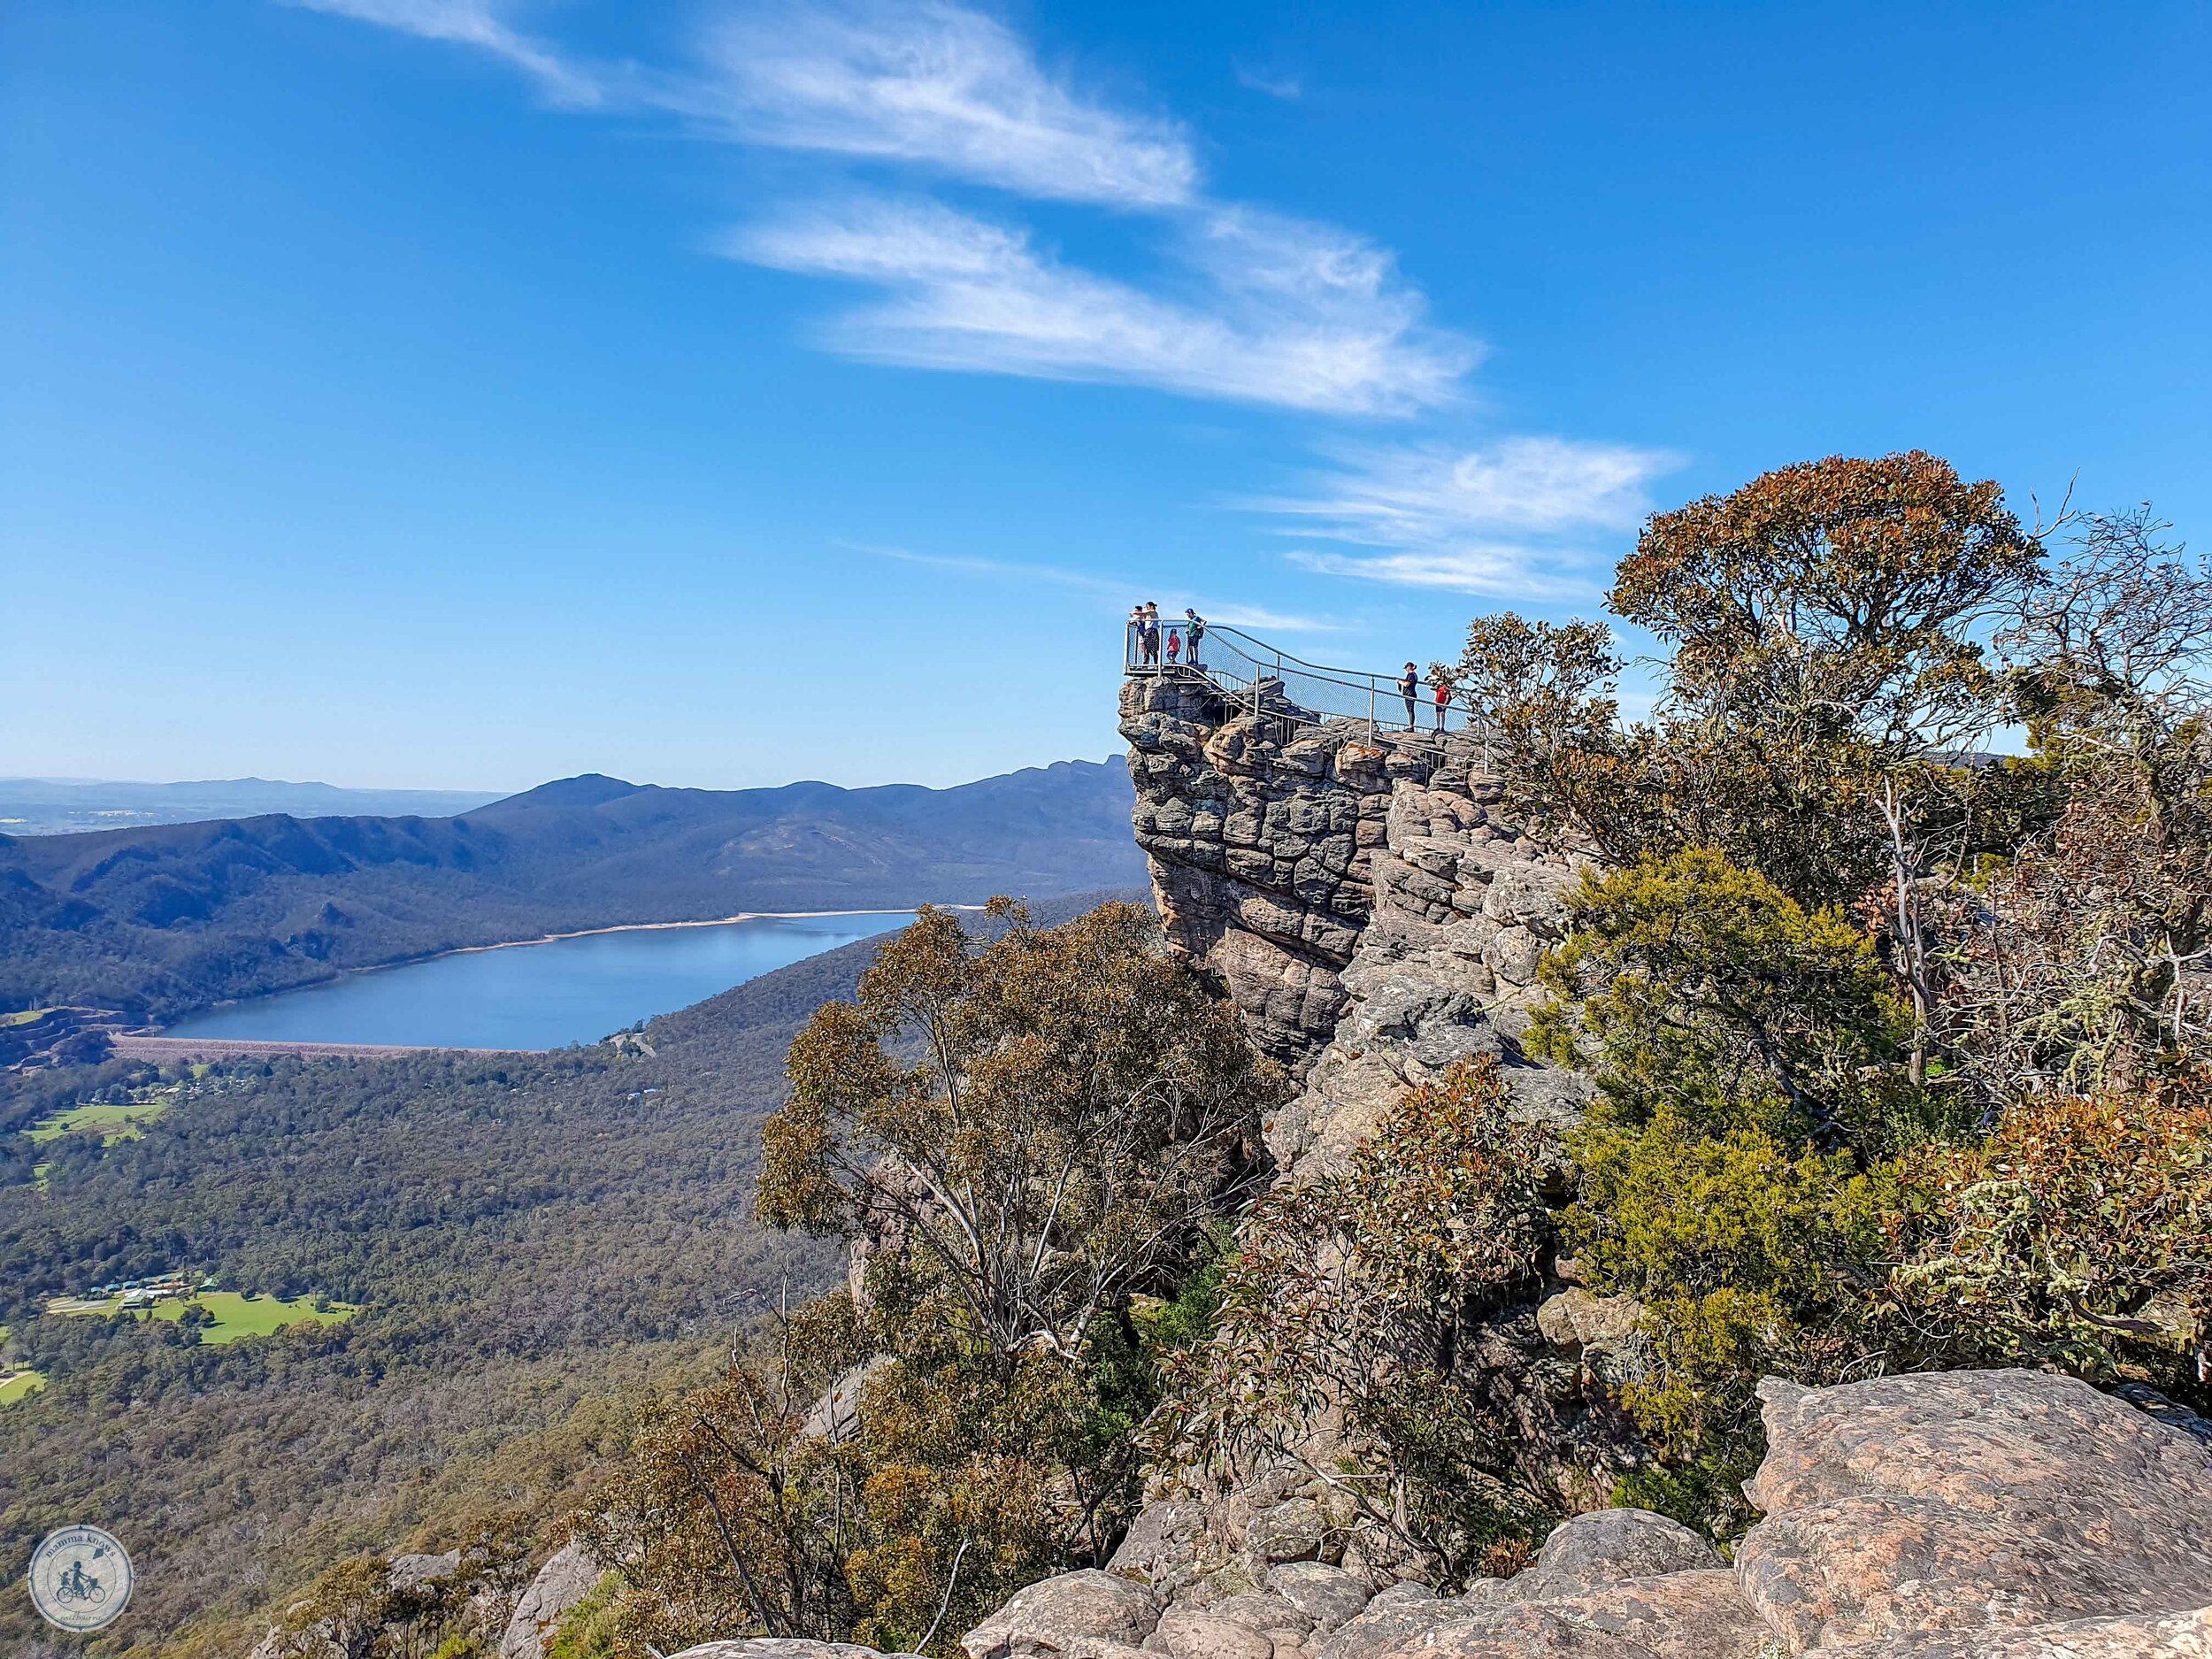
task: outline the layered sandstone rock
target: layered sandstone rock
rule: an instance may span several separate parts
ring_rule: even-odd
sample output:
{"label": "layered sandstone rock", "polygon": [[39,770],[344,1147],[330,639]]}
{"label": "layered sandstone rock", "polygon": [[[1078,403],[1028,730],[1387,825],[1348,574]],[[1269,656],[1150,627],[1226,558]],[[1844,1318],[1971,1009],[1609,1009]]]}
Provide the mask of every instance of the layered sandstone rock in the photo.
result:
{"label": "layered sandstone rock", "polygon": [[[1153,872],[1156,901],[1171,944],[1223,985],[1258,1042],[1301,1078],[1302,1090],[1264,1126],[1279,1180],[1302,1180],[1340,1166],[1405,1092],[1478,1056],[1496,1057],[1522,1112],[1559,1128],[1578,1117],[1587,1087],[1578,1075],[1529,1059],[1518,1045],[1537,1002],[1536,963],[1563,927],[1563,895],[1590,860],[1578,849],[1535,833],[1485,769],[1479,740],[1458,734],[1443,741],[1373,733],[1363,720],[1311,721],[1279,699],[1233,707],[1196,675],[1167,675],[1125,681],[1120,710],[1136,792],[1133,826]],[[1615,1353],[1631,1341],[1638,1310],[1577,1293],[1544,1317],[1548,1295],[1569,1287],[1551,1282],[1486,1311],[1459,1353],[1458,1380],[1514,1425],[1517,1457],[1530,1485],[1569,1509],[1601,1504],[1639,1454],[1632,1435],[1598,1380]],[[1182,1507],[1179,1525],[1211,1542],[1196,1552],[1206,1573],[1237,1572],[1237,1498],[1227,1506]],[[1353,1562],[1365,1571],[1376,1540],[1352,1540]]]}
{"label": "layered sandstone rock", "polygon": [[2154,1620],[2212,1606],[2212,1448],[2078,1380],[2015,1371],[1906,1375],[1816,1391],[1770,1380],[1761,1390],[1770,1451],[1746,1494],[1768,1514],[1738,1550],[1738,1574],[1747,1597],[1793,1653],[2070,1624],[2118,1616]]}
{"label": "layered sandstone rock", "polygon": [[1233,709],[1198,678],[1168,676],[1125,681],[1121,715],[1137,796],[1133,827],[1151,866],[1157,905],[1171,944],[1224,986],[1261,1046],[1292,1069],[1306,1088],[1269,1126],[1269,1146],[1285,1173],[1338,1161],[1363,1139],[1403,1089],[1480,1054],[1505,1062],[1516,1096],[1532,1114],[1563,1123],[1576,1115],[1586,1088],[1574,1074],[1527,1063],[1516,1046],[1536,1001],[1535,969],[1544,946],[1560,935],[1563,895],[1587,858],[1532,832],[1483,769],[1479,741],[1455,735],[1443,744],[1372,733],[1363,721],[1302,722],[1285,705]]}

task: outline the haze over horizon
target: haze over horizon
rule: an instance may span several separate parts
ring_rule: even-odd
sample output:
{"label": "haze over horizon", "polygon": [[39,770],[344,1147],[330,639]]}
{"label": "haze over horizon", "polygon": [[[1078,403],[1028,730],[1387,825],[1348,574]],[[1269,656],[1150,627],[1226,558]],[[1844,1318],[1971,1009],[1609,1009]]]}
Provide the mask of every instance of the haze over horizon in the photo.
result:
{"label": "haze over horizon", "polygon": [[2199,541],[2208,518],[2211,111],[2194,81],[2212,44],[2212,13],[2193,5],[1705,9],[1219,5],[1195,16],[1096,6],[485,0],[86,0],[12,7],[0,23],[0,207],[12,227],[0,307],[15,352],[0,395],[0,692],[16,711],[5,771],[86,778],[333,778],[347,787],[512,790],[591,770],[704,787],[960,781],[1110,749],[1118,618],[1134,598],[1201,608],[1317,657],[1377,668],[1448,653],[1470,614],[1501,606],[1588,615],[1642,515],[1799,458],[1925,447],[2005,486],[2016,509],[2150,501]]}

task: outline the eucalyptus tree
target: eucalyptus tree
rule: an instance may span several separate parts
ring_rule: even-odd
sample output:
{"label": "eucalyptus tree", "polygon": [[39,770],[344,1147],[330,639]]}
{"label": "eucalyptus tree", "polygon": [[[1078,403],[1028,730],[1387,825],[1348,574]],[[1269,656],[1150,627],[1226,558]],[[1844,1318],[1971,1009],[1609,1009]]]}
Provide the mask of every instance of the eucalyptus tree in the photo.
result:
{"label": "eucalyptus tree", "polygon": [[997,900],[991,911],[1008,925],[999,938],[979,945],[949,911],[931,910],[879,953],[853,1002],[825,1004],[791,1046],[792,1099],[764,1127],[759,1210],[768,1225],[872,1242],[885,1267],[964,1339],[998,1354],[1039,1348],[1075,1362],[1102,1319],[1119,1312],[1132,1292],[1154,1290],[1186,1260],[1208,1220],[1233,1209],[1255,1170],[1260,1114],[1287,1097],[1285,1076],[1252,1047],[1232,1007],[1161,945],[1157,920],[1135,905],[1110,903],[1056,929],[1033,927],[1022,906]]}

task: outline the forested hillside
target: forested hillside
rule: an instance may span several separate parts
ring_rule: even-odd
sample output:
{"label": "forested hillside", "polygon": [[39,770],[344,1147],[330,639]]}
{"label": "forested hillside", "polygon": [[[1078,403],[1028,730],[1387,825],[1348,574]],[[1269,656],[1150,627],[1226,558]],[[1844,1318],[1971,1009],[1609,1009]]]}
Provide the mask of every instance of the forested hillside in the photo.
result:
{"label": "forested hillside", "polygon": [[[104,1148],[91,1131],[33,1148],[14,1132],[0,1187],[0,1324],[12,1327],[12,1351],[47,1375],[45,1391],[0,1409],[0,1553],[21,1560],[43,1532],[68,1518],[96,1518],[128,1534],[141,1578],[131,1619],[85,1653],[243,1654],[265,1628],[263,1615],[332,1562],[360,1548],[444,1542],[483,1518],[526,1538],[615,1445],[626,1402],[649,1387],[712,1374],[728,1335],[789,1280],[795,1298],[819,1289],[836,1264],[823,1248],[764,1233],[750,1221],[760,1122],[783,1099],[785,1050],[817,1005],[851,994],[877,943],[866,941],[774,972],[644,1027],[641,1041],[542,1056],[316,1062],[222,1069],[180,1088],[161,1115]],[[232,1290],[332,1297],[363,1308],[349,1323],[215,1347],[180,1325],[41,1314],[48,1297],[163,1269],[209,1271]],[[88,1094],[152,1075],[114,1065],[26,1078],[0,1098],[0,1131],[19,1131]],[[19,1597],[0,1605],[0,1651],[37,1655],[42,1627]],[[1106,895],[1041,905],[1041,915],[1066,916]]]}
{"label": "forested hillside", "polygon": [[664,788],[592,775],[557,781],[452,818],[274,816],[65,836],[0,839],[0,1011],[62,1003],[112,1007],[157,1021],[195,1006],[306,983],[332,972],[464,946],[623,923],[716,918],[747,910],[826,910],[978,902],[997,892],[1060,893],[1141,879],[1143,862],[1127,838],[1127,773],[1120,762],[1065,762],[940,791],[904,785],[852,790],[815,782],[737,793]]}

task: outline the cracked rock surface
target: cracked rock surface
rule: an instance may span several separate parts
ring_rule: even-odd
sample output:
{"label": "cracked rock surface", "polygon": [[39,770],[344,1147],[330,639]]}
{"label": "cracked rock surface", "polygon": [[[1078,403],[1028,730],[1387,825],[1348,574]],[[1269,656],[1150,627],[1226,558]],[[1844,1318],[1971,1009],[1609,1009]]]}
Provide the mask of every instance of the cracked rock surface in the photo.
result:
{"label": "cracked rock surface", "polygon": [[1440,751],[1371,732],[1363,721],[1299,722],[1283,714],[1232,710],[1193,677],[1127,680],[1120,708],[1136,795],[1132,827],[1151,865],[1156,902],[1171,943],[1225,987],[1258,1044],[1308,1086],[1269,1128],[1269,1145],[1285,1171],[1342,1157],[1405,1087],[1481,1054],[1507,1059],[1516,1097],[1532,1115],[1564,1122],[1578,1112],[1585,1088],[1573,1074],[1521,1063],[1514,1045],[1536,1000],[1536,960],[1560,932],[1563,894],[1588,859],[1540,841],[1505,806],[1501,787],[1481,770],[1479,744],[1456,736]]}
{"label": "cracked rock surface", "polygon": [[[2212,1659],[2212,1450],[2193,1423],[2162,1417],[2073,1380],[2021,1370],[1906,1375],[1816,1390],[1770,1381],[1762,1390],[1771,1450],[1747,1489],[1766,1512],[1726,1564],[1707,1541],[1664,1517],[1635,1509],[1598,1510],[1563,1523],[1526,1571],[1448,1598],[1410,1580],[1372,1590],[1354,1572],[1316,1558],[1268,1565],[1233,1594],[1190,1568],[1190,1531],[1149,1511],[1130,1535],[1139,1548],[1112,1570],[1067,1574],[1022,1591],[963,1644],[972,1659],[1015,1655],[1125,1659],[1145,1653],[1178,1659],[1754,1659],[1809,1654],[1826,1659]],[[827,1644],[731,1641],[691,1649],[674,1659],[856,1659],[859,1652]]]}

